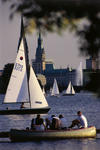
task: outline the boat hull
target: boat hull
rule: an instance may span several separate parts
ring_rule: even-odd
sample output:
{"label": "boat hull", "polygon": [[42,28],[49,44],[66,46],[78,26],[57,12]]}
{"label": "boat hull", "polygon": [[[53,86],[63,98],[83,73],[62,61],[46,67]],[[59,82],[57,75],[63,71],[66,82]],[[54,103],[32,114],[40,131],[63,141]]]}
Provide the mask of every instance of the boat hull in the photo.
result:
{"label": "boat hull", "polygon": [[19,115],[30,114],[42,114],[49,113],[47,112],[51,109],[48,107],[43,108],[29,109],[24,108],[22,109],[18,109],[14,110],[16,109],[13,109],[9,110],[11,109],[5,110],[0,110],[0,115],[17,115],[15,114]]}
{"label": "boat hull", "polygon": [[63,94],[63,96],[74,96],[76,94]]}
{"label": "boat hull", "polygon": [[92,138],[96,137],[96,129],[93,125],[92,127],[81,129],[76,129],[60,130],[55,130],[39,131],[31,131],[23,130],[11,129],[10,133],[10,137],[11,141],[17,141],[15,142],[19,141],[21,142],[22,141],[27,141],[42,140],[50,140],[57,139],[55,140],[60,139],[75,138]]}
{"label": "boat hull", "polygon": [[59,98],[61,96],[59,95],[52,95],[49,97],[55,97]]}

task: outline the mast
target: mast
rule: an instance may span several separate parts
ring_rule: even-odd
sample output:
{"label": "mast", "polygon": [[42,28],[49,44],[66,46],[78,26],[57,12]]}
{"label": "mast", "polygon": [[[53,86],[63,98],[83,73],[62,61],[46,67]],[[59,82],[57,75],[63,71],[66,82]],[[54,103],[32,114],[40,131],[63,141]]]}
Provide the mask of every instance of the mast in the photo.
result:
{"label": "mast", "polygon": [[[26,67],[27,75],[27,79],[28,91],[29,95],[30,109],[31,107],[30,97],[29,84],[29,79],[30,73],[29,60],[29,55],[27,54],[29,54],[27,42],[25,35],[24,25],[23,20],[23,14],[21,17],[21,25],[20,36],[19,40],[18,49],[19,49],[20,44],[23,37],[24,47],[25,53]],[[17,50],[17,51],[18,51],[19,50]]]}

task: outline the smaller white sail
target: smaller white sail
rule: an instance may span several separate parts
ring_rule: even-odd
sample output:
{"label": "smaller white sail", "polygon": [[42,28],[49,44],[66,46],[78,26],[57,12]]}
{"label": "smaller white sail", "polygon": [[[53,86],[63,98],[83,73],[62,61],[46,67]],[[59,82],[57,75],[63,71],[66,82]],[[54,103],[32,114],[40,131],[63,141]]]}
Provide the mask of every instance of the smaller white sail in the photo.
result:
{"label": "smaller white sail", "polygon": [[38,81],[32,67],[30,65],[30,71],[29,86],[30,96],[31,108],[41,108],[48,107],[48,104],[44,95]]}
{"label": "smaller white sail", "polygon": [[75,91],[72,85],[72,94],[75,94]]}
{"label": "smaller white sail", "polygon": [[55,95],[53,96],[59,95],[59,91],[56,79],[54,79],[53,87],[52,90],[51,94],[52,96]]}
{"label": "smaller white sail", "polygon": [[9,103],[24,102],[28,102],[29,100],[28,88],[27,81],[26,65],[25,55],[24,46],[23,39],[22,39],[18,52],[14,66],[10,79],[6,93],[4,101],[4,103]]}
{"label": "smaller white sail", "polygon": [[65,93],[68,94],[72,93],[71,92],[71,83],[70,81],[67,89]]}
{"label": "smaller white sail", "polygon": [[68,95],[66,94],[73,95],[75,94],[75,91],[71,83],[71,80],[68,85],[68,87],[65,92],[64,94],[65,94]]}

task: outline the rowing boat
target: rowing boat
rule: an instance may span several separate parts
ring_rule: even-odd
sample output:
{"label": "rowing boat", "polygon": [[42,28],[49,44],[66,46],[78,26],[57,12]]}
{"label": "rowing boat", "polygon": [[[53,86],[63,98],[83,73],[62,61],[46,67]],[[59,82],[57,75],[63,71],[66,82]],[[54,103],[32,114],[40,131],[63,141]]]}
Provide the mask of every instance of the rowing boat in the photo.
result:
{"label": "rowing boat", "polygon": [[74,129],[58,130],[53,130],[39,131],[25,130],[11,129],[10,132],[10,137],[11,141],[27,141],[42,140],[48,140],[53,139],[51,140],[57,139],[55,140],[60,139],[75,138],[92,138],[96,137],[96,130],[95,126],[91,126],[91,127],[79,129]]}

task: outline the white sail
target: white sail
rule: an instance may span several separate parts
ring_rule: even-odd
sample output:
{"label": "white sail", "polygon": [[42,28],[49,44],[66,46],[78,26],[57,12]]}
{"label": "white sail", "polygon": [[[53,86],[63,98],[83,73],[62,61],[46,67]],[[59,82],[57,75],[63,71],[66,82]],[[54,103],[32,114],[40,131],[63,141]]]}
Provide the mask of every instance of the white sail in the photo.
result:
{"label": "white sail", "polygon": [[51,94],[52,96],[55,95],[59,95],[59,91],[56,79],[54,79],[54,82]]}
{"label": "white sail", "polygon": [[68,94],[72,93],[71,92],[71,83],[70,81],[67,89],[65,93]]}
{"label": "white sail", "polygon": [[75,94],[75,91],[71,83],[71,80],[68,85],[68,87],[65,92],[65,94],[73,94],[71,95]]}
{"label": "white sail", "polygon": [[8,86],[5,97],[4,102],[5,103],[10,103],[21,102],[25,102],[29,101],[28,89],[27,80],[26,65],[25,54],[24,50],[24,46],[23,39],[22,39],[19,49],[16,59],[13,70],[11,76]]}
{"label": "white sail", "polygon": [[72,85],[72,94],[75,94],[75,91]]}
{"label": "white sail", "polygon": [[83,72],[82,67],[82,63],[81,61],[79,66],[76,70],[76,86],[83,86]]}
{"label": "white sail", "polygon": [[34,72],[32,68],[33,67],[30,67],[30,71],[29,86],[30,96],[31,108],[39,108],[48,107],[48,104],[43,93],[41,88],[36,77]]}

